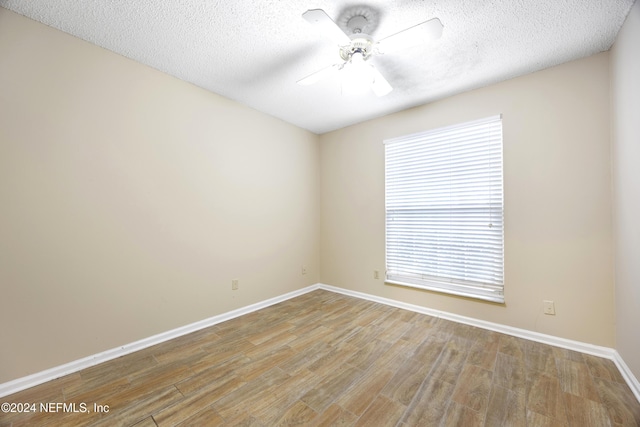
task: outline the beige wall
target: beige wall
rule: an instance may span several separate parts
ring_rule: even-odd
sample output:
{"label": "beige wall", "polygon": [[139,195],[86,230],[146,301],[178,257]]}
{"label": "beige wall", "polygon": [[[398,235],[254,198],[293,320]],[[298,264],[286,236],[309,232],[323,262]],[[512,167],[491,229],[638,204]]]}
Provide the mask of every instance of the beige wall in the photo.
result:
{"label": "beige wall", "polygon": [[[319,282],[319,149],[317,136],[0,8],[0,383],[24,376]],[[240,290],[231,291],[231,279],[240,279]],[[308,265],[308,275],[301,275],[301,265]]]}
{"label": "beige wall", "polygon": [[[637,230],[639,174],[634,172],[639,137],[631,116],[638,111],[638,61],[633,55],[640,27],[636,3],[612,56],[614,131],[617,308],[615,334],[611,217],[609,53],[598,55],[333,132],[319,137],[0,8],[0,383],[23,376],[319,282],[476,318],[604,346],[615,345],[638,377],[640,354],[634,326],[640,323],[634,302],[639,299],[637,255],[640,249]],[[505,199],[505,306],[390,285],[373,279],[373,270],[384,270],[384,139],[501,113],[504,120]],[[557,316],[542,315],[542,299],[555,300]],[[240,278],[240,290],[231,292],[230,280]],[[301,276],[302,264],[308,265],[309,274]]]}
{"label": "beige wall", "polygon": [[616,348],[636,377],[640,378],[640,227],[640,59],[640,2],[636,1],[620,33],[612,51],[612,122],[613,134],[612,143],[614,198],[614,226],[616,333]]}
{"label": "beige wall", "polygon": [[[328,284],[484,320],[603,346],[614,346],[613,284],[611,246],[611,220],[609,94],[609,54],[603,53],[594,56],[340,130],[321,136],[321,282]],[[372,278],[374,269],[383,271],[385,266],[384,215],[384,139],[503,113],[505,214],[505,306],[385,284]],[[557,316],[542,315],[542,299],[555,300]]]}

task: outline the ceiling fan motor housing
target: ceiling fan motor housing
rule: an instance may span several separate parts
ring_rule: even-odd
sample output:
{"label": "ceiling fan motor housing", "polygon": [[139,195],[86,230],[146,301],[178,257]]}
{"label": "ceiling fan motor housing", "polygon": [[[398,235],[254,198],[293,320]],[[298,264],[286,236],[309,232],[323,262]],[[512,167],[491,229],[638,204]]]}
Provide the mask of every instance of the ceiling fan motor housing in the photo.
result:
{"label": "ceiling fan motor housing", "polygon": [[365,60],[369,58],[373,52],[373,41],[371,37],[365,34],[355,34],[349,37],[353,38],[352,39],[350,44],[346,46],[340,48],[340,55],[343,60],[347,61],[351,58],[354,53],[358,52],[362,54]]}

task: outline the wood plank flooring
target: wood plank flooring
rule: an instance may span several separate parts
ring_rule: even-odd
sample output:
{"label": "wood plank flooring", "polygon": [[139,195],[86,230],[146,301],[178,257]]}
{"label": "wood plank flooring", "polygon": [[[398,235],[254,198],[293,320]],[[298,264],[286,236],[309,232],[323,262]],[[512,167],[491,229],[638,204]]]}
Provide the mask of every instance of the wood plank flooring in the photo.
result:
{"label": "wood plank flooring", "polygon": [[[86,404],[89,412],[42,412],[0,415],[0,426],[88,426],[275,426],[280,425],[413,426],[640,426],[640,405],[611,361],[334,293],[318,290],[264,309],[0,399],[0,402],[39,403],[52,402]],[[94,404],[109,406],[109,412],[93,412]]]}

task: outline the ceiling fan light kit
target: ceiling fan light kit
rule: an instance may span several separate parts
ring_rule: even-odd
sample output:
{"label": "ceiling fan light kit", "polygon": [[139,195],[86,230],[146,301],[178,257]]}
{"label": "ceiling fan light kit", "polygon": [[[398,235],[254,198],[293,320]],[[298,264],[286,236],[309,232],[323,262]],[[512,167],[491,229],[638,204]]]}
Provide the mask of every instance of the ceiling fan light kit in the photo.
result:
{"label": "ceiling fan light kit", "polygon": [[345,24],[350,34],[345,33],[322,9],[311,9],[302,14],[303,18],[317,29],[321,34],[335,42],[338,46],[338,51],[342,62],[320,70],[298,81],[298,85],[307,86],[340,73],[342,94],[347,95],[363,94],[373,91],[376,96],[381,97],[391,92],[393,88],[381,73],[371,64],[367,62],[371,57],[413,46],[439,38],[442,33],[443,26],[437,17],[406,29],[377,42],[369,35],[364,32],[370,25],[365,13],[351,16]]}
{"label": "ceiling fan light kit", "polygon": [[366,61],[364,54],[359,51],[351,53],[348,62],[344,64],[342,75],[342,94],[347,95],[359,95],[367,93],[370,90],[374,80],[374,70],[372,66],[364,61]]}

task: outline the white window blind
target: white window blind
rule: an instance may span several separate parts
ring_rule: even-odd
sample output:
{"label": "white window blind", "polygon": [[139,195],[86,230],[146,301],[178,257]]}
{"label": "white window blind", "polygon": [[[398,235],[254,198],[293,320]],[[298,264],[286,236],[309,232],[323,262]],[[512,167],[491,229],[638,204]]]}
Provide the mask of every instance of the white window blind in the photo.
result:
{"label": "white window blind", "polygon": [[502,117],[496,116],[489,118],[392,139],[385,141],[386,252],[387,282],[439,291],[503,303],[503,194],[502,161]]}

